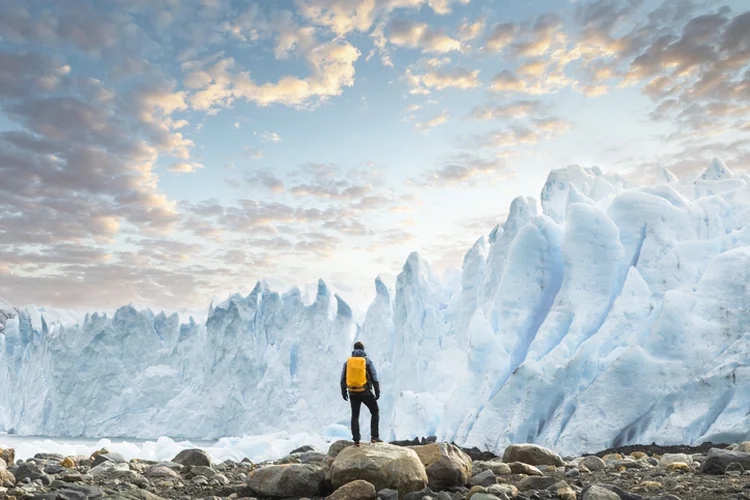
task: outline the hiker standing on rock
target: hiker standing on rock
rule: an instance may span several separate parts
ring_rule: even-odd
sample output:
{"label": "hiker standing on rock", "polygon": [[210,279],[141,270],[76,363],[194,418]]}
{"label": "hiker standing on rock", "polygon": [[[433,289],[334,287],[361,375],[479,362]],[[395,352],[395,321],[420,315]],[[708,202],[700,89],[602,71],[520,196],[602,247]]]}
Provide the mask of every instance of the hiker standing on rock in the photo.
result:
{"label": "hiker standing on rock", "polygon": [[341,376],[341,388],[343,400],[349,400],[352,412],[351,423],[351,429],[355,446],[359,446],[361,438],[359,420],[361,405],[365,403],[371,414],[371,437],[373,443],[382,442],[379,438],[379,410],[377,401],[380,396],[380,388],[375,366],[365,353],[363,343],[358,341],[353,345],[354,349],[351,356],[344,364]]}

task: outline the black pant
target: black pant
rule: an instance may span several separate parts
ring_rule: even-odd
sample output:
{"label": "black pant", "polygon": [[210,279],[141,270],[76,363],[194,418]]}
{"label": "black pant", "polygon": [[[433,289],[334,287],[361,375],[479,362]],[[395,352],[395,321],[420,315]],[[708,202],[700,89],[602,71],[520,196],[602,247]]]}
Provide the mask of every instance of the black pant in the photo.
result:
{"label": "black pant", "polygon": [[361,405],[364,403],[371,413],[371,439],[379,439],[379,410],[377,401],[372,393],[362,395],[349,392],[349,398],[352,410],[351,427],[354,442],[359,442],[361,438],[359,421]]}

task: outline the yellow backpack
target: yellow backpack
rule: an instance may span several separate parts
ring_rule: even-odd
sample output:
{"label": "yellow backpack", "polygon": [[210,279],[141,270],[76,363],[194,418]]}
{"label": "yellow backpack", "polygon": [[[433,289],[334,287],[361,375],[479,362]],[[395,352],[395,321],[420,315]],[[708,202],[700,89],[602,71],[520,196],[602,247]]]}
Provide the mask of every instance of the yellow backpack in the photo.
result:
{"label": "yellow backpack", "polygon": [[350,392],[364,392],[367,387],[366,358],[362,357],[352,357],[347,360],[346,381],[347,387]]}

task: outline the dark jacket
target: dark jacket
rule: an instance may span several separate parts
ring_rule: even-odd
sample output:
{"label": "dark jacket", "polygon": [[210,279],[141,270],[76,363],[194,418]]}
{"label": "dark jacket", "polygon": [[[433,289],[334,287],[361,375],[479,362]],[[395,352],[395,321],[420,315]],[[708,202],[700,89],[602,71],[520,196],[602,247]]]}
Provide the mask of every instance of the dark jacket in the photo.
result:
{"label": "dark jacket", "polygon": [[[362,357],[367,358],[366,363],[366,368],[367,386],[364,392],[353,393],[351,394],[366,395],[371,395],[374,393],[377,399],[380,394],[379,382],[376,369],[373,362],[369,359],[364,351],[356,349],[352,353],[351,357]],[[340,383],[342,395],[347,393],[346,375],[348,359],[343,366]]]}

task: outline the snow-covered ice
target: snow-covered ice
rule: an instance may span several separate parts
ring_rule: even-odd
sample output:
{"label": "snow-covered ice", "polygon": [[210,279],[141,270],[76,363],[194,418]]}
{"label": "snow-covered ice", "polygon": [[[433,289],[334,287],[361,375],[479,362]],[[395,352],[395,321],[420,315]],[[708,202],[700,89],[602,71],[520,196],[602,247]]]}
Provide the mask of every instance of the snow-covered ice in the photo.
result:
{"label": "snow-covered ice", "polygon": [[381,423],[383,437],[398,439],[433,434],[439,438],[499,452],[509,443],[536,442],[570,454],[632,443],[690,443],[750,439],[750,288],[750,176],[715,159],[698,179],[680,179],[667,169],[660,169],[654,185],[636,186],[619,176],[576,166],[551,172],[538,200],[520,197],[512,202],[509,216],[467,250],[459,279],[435,277],[423,255],[410,254],[392,290],[376,279],[376,297],[359,326],[346,302],[320,281],[314,302],[308,303],[297,288],[278,294],[261,281],[247,297],[236,295],[210,309],[205,324],[126,305],[113,315],[91,314],[67,324],[33,308],[17,308],[0,335],[0,427],[29,435],[157,438],[164,435],[206,439],[245,434],[346,435],[348,406],[339,395],[338,376],[353,339],[363,340],[382,377]]}

